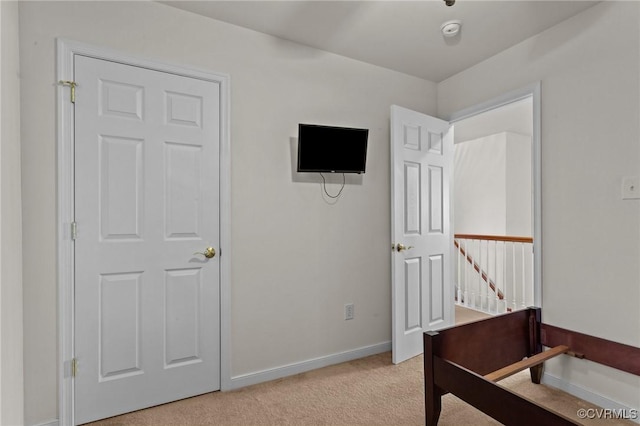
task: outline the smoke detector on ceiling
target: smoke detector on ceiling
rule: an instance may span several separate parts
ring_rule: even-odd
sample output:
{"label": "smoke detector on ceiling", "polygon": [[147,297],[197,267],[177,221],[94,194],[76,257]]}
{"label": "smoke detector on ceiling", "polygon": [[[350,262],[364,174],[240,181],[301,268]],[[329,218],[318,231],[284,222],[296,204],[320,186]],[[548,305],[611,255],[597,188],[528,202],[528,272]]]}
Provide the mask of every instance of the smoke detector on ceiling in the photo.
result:
{"label": "smoke detector on ceiling", "polygon": [[460,31],[462,24],[463,23],[459,20],[452,20],[446,22],[442,24],[440,28],[443,35],[443,36],[448,37],[453,37],[457,35]]}

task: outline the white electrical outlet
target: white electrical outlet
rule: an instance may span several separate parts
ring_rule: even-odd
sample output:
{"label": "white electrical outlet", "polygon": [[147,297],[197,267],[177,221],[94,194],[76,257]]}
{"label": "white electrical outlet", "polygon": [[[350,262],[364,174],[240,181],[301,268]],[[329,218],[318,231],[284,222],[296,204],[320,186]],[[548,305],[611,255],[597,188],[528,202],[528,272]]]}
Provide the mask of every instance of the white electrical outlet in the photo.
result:
{"label": "white electrical outlet", "polygon": [[345,320],[350,320],[354,318],[354,303],[344,304],[344,312]]}
{"label": "white electrical outlet", "polygon": [[622,199],[626,200],[635,199],[640,199],[640,177],[636,176],[631,177],[627,177],[623,178],[622,183]]}

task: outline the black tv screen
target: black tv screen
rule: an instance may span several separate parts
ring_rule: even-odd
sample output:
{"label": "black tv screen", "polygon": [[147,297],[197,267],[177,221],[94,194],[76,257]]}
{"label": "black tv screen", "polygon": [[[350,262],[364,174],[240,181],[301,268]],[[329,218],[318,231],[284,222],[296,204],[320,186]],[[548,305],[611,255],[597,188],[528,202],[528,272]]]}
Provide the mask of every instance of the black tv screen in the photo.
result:
{"label": "black tv screen", "polygon": [[299,124],[298,141],[298,172],[325,172],[348,173],[365,173],[368,129],[337,127],[306,124]]}

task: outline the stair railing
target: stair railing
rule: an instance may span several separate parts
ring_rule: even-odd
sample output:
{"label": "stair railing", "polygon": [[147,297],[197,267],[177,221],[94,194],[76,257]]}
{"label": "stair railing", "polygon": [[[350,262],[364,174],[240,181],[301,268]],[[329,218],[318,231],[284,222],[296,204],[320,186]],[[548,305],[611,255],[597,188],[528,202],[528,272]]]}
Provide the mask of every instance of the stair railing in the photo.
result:
{"label": "stair railing", "polygon": [[525,308],[533,304],[533,238],[527,237],[463,234],[454,234],[454,244],[457,253],[456,260],[456,304],[490,313],[502,313]]}

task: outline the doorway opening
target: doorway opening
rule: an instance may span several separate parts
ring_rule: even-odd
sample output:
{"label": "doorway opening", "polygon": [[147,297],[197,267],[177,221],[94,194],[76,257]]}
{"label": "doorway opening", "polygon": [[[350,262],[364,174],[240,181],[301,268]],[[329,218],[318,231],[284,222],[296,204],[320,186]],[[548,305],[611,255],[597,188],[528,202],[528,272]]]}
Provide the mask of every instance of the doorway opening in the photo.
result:
{"label": "doorway opening", "polygon": [[539,92],[536,86],[459,113],[455,119],[454,146],[453,208],[455,300],[457,313],[467,308],[489,314],[498,314],[540,305],[541,298],[540,281],[540,260],[539,239],[540,233],[539,198],[540,188],[539,175]]}

